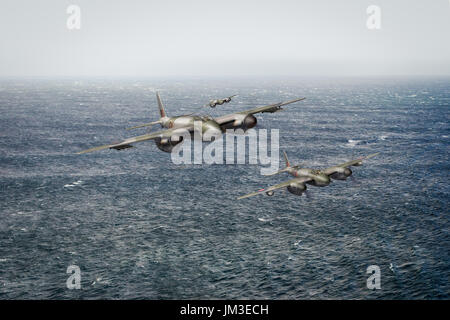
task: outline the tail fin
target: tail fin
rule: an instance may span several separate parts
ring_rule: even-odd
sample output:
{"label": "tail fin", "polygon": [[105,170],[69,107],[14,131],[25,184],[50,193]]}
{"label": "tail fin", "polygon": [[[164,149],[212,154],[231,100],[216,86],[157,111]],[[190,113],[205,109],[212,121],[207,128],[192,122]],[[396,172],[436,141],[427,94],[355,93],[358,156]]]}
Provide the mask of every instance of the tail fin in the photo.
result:
{"label": "tail fin", "polygon": [[286,167],[291,167],[291,165],[287,156],[286,152],[284,150],[283,153],[285,159]]}
{"label": "tail fin", "polygon": [[161,98],[158,91],[157,93],[156,91],[156,96],[160,114],[160,118],[159,120],[144,124],[135,126],[127,129],[128,130],[145,127],[150,127],[156,124],[160,124],[163,128],[163,122],[162,118],[165,118],[166,116],[165,110]]}
{"label": "tail fin", "polygon": [[163,103],[162,102],[161,98],[158,91],[157,93],[156,91],[156,96],[158,104],[160,115],[161,119],[162,118],[166,117],[166,115]]}

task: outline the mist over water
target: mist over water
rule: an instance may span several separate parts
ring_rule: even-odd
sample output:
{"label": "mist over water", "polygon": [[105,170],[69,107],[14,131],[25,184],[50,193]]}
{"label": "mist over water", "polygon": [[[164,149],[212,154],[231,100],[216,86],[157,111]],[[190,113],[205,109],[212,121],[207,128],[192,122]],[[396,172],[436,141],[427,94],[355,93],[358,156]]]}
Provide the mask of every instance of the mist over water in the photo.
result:
{"label": "mist over water", "polygon": [[[450,290],[448,280],[450,275],[448,202],[449,196],[450,82],[449,78],[301,78],[256,80],[244,79],[185,79],[158,80],[2,80],[0,86],[0,299],[111,299],[238,299],[317,299],[321,298],[448,299]],[[297,197],[282,189],[271,198],[264,195],[237,201],[238,196],[290,179],[288,175],[263,177],[258,165],[176,165],[150,141],[122,151],[109,150],[83,155],[74,155],[77,151],[144,133],[145,129],[128,132],[124,128],[158,119],[155,90],[160,91],[168,116],[193,112],[211,99],[240,94],[229,104],[205,111],[216,116],[303,96],[307,100],[286,107],[284,112],[257,115],[259,128],[280,129],[280,149],[286,151],[292,163],[315,168],[323,168],[375,152],[381,153],[353,170],[354,181],[335,181],[326,188],[307,187],[312,197]],[[381,290],[369,291],[366,286],[368,265],[378,265],[381,269]],[[81,269],[82,290],[67,290],[68,265],[78,265]]]}
{"label": "mist over water", "polygon": [[[425,2],[421,0],[355,0],[339,1],[329,0],[309,1],[287,0],[270,1],[254,0],[197,0],[193,1],[173,0],[159,1],[137,0],[95,0],[60,1],[48,0],[33,1],[19,0],[3,0],[0,15],[0,36],[2,43],[0,54],[0,76],[100,77],[193,76],[209,77],[218,76],[256,76],[279,75],[345,76],[438,75],[450,76],[450,43],[447,38],[450,30],[449,0],[437,0]],[[79,9],[79,29],[67,28],[72,16],[70,7],[74,5]],[[373,5],[379,8],[379,29],[368,29]]]}

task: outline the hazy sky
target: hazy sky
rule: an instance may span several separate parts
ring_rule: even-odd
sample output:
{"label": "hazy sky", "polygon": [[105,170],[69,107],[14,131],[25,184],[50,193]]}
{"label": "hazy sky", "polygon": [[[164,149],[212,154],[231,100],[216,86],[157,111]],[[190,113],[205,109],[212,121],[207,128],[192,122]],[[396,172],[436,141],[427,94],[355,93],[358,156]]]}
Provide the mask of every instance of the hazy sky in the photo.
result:
{"label": "hazy sky", "polygon": [[[286,75],[300,76],[347,75],[450,75],[450,0],[310,0],[158,0],[70,0],[0,0],[0,76],[126,76],[149,77],[187,75],[199,76]],[[365,24],[369,16],[366,12],[368,5],[378,5],[381,9],[381,30],[369,30]],[[69,30],[65,24],[69,15],[66,10],[73,3],[81,8],[81,30]]]}

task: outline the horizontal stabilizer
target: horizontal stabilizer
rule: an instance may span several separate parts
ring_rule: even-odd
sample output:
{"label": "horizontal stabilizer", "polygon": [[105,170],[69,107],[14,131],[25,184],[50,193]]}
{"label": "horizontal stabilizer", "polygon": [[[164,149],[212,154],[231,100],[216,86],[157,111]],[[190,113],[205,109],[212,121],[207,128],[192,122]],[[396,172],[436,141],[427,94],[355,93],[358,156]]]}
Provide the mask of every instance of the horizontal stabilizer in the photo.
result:
{"label": "horizontal stabilizer", "polygon": [[266,176],[271,176],[279,174],[279,173],[288,172],[292,169],[292,167],[289,167],[282,169],[273,173],[263,175]]}
{"label": "horizontal stabilizer", "polygon": [[145,127],[152,126],[156,124],[160,124],[161,122],[161,120],[159,120],[152,122],[143,124],[136,126],[128,128],[125,130],[129,130]]}

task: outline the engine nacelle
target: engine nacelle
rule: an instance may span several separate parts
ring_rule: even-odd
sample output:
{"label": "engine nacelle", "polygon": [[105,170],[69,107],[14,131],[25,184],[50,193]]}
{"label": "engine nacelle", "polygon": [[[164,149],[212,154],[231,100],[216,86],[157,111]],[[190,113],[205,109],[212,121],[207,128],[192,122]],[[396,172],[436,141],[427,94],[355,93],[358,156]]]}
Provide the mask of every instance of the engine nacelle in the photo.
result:
{"label": "engine nacelle", "polygon": [[220,126],[213,120],[206,120],[208,121],[203,121],[202,126],[202,136],[204,141],[211,141],[212,136],[216,139],[220,137],[221,136],[223,132]]}
{"label": "engine nacelle", "polygon": [[334,173],[330,176],[332,179],[339,180],[346,180],[347,178],[348,177],[352,175],[352,170],[351,170],[348,168],[342,168],[342,170],[340,170]]}
{"label": "engine nacelle", "polygon": [[159,138],[155,139],[155,143],[159,150],[166,152],[171,153],[173,149],[177,144],[182,143],[183,139],[183,138],[181,135],[179,138],[179,141],[174,141],[171,139],[163,139]]}
{"label": "engine nacelle", "polygon": [[274,195],[274,191],[267,191],[266,194],[268,196],[273,196]]}
{"label": "engine nacelle", "polygon": [[307,189],[306,185],[302,183],[291,183],[287,188],[287,190],[291,193],[299,196],[303,194]]}
{"label": "engine nacelle", "polygon": [[251,115],[248,115],[243,118],[239,119],[238,119],[233,123],[233,127],[236,129],[238,129],[240,128],[244,130],[245,131],[252,128],[256,126],[257,122],[257,120],[255,116]]}

